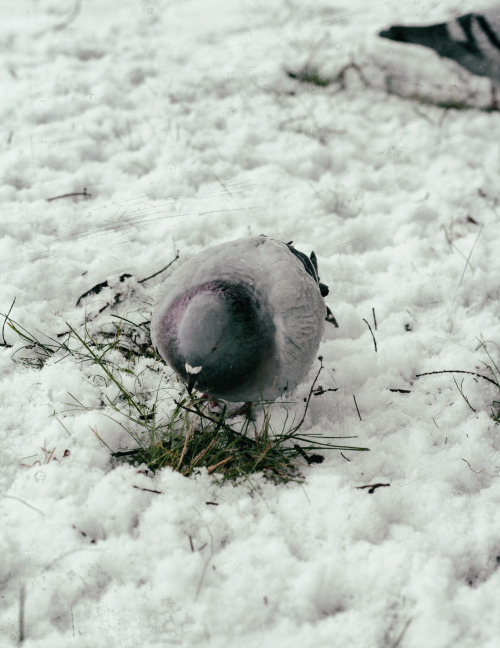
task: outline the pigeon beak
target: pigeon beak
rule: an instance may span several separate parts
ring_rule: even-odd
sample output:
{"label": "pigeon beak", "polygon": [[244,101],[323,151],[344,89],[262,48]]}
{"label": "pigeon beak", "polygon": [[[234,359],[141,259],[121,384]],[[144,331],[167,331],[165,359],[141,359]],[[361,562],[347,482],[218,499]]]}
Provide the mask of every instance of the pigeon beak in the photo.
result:
{"label": "pigeon beak", "polygon": [[199,374],[203,366],[199,366],[193,367],[189,363],[185,363],[185,368],[187,376],[187,380],[186,383],[188,392],[190,395],[197,381],[198,374]]}
{"label": "pigeon beak", "polygon": [[188,373],[186,387],[187,385],[187,390],[190,396],[195,385],[197,380],[197,376],[196,374]]}

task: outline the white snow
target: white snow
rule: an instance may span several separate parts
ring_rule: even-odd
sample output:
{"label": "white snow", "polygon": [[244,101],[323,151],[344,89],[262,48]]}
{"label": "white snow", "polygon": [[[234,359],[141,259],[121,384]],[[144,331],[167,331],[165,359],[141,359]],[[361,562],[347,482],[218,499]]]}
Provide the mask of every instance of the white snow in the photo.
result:
{"label": "white snow", "polygon": [[[18,643],[20,592],[24,588],[25,644],[31,647],[232,646],[458,648],[494,648],[500,635],[500,429],[490,417],[500,396],[493,384],[469,374],[415,375],[440,370],[464,370],[499,379],[491,363],[500,363],[500,114],[479,110],[489,101],[489,84],[425,49],[378,40],[377,31],[397,22],[432,23],[471,10],[472,2],[397,2],[262,0],[130,0],[126,2],[22,0],[1,3],[0,200],[1,313],[16,299],[11,317],[29,330],[55,336],[70,324],[78,330],[123,287],[125,298],[120,311],[106,309],[96,322],[109,322],[112,312],[149,314],[161,277],[138,285],[173,259],[178,248],[182,259],[230,239],[264,233],[317,253],[321,280],[331,288],[327,301],[340,326],[329,325],[320,349],[326,367],[320,379],[323,388],[339,388],[312,399],[303,431],[351,437],[346,443],[369,447],[371,452],[330,452],[322,465],[304,469],[305,483],[276,486],[257,474],[249,483],[219,485],[206,471],[191,480],[165,468],[150,478],[124,463],[111,468],[109,452],[92,430],[117,450],[131,441],[100,403],[101,395],[116,396],[113,385],[98,384],[97,370],[70,359],[50,359],[40,371],[12,361],[22,344],[7,326],[4,335],[13,348],[1,348],[0,561],[0,631],[2,647]],[[340,82],[322,88],[289,78],[307,61],[332,78],[352,59],[369,82],[351,67]],[[300,417],[316,366],[292,399],[292,410]],[[107,279],[110,287],[76,307],[78,296]],[[446,109],[430,101],[471,103],[470,110]],[[91,197],[47,199],[86,189]],[[361,486],[386,483],[371,493]],[[120,284],[123,272],[135,278]]]}

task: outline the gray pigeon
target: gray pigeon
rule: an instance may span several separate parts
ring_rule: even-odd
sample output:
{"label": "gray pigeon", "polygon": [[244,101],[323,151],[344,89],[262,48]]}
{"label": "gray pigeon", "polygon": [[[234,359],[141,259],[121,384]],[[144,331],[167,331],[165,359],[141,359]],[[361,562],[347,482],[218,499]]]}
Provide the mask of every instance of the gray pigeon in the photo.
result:
{"label": "gray pigeon", "polygon": [[262,236],[240,239],[210,248],[185,262],[165,281],[153,313],[151,328],[152,341],[157,351],[185,382],[189,390],[195,388],[211,396],[232,402],[272,400],[294,389],[306,376],[316,355],[324,329],[324,322],[327,311],[323,297],[328,293],[327,287],[319,282],[315,254],[308,257],[288,244]]}
{"label": "gray pigeon", "polygon": [[473,74],[488,77],[498,84],[500,80],[500,5],[498,4],[479,13],[470,13],[448,22],[425,26],[394,26],[380,32],[379,36],[395,41],[417,44],[433,49],[441,56],[454,60]]}

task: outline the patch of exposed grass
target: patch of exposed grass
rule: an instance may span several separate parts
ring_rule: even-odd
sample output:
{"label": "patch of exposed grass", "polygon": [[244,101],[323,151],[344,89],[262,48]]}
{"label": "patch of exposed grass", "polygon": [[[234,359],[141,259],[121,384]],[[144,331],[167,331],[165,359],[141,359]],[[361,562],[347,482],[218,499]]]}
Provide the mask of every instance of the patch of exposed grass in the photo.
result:
{"label": "patch of exposed grass", "polygon": [[[300,432],[316,381],[312,385],[301,420],[296,425],[288,410],[283,421],[283,403],[257,402],[245,416],[236,416],[224,406],[218,413],[212,410],[208,399],[202,395],[190,394],[171,377],[167,377],[161,368],[160,361],[150,343],[149,321],[137,323],[127,318],[115,316],[112,321],[91,331],[87,323],[78,331],[68,324],[66,332],[55,337],[32,333],[6,315],[4,324],[25,344],[14,352],[13,359],[35,369],[43,369],[47,362],[74,362],[85,366],[93,365],[92,380],[95,387],[100,390],[100,414],[110,418],[123,428],[127,445],[119,448],[108,447],[113,462],[125,461],[137,465],[144,465],[152,472],[168,467],[186,476],[193,475],[202,468],[227,480],[244,479],[259,471],[274,481],[302,480],[301,467],[324,460],[318,453],[330,450],[364,450],[368,449],[332,443],[333,437]],[[71,393],[70,410],[94,410]],[[280,416],[272,417],[273,408],[281,408]],[[272,419],[281,421],[277,430]],[[105,443],[98,431],[93,429],[97,437]]]}
{"label": "patch of exposed grass", "polygon": [[325,87],[331,84],[332,80],[322,76],[317,67],[307,64],[298,71],[294,72],[287,69],[287,73],[289,77],[303,83],[307,83],[321,87]]}

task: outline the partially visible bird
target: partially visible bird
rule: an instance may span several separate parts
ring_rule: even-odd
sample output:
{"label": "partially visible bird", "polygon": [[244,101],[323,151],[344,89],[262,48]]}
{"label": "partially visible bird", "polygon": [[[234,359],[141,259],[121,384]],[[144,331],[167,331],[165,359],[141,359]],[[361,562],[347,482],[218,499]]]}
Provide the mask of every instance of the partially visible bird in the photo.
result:
{"label": "partially visible bird", "polygon": [[386,30],[379,32],[379,36],[395,41],[417,44],[434,49],[439,55],[453,60],[473,74],[491,78],[495,83],[500,83],[500,3],[481,12],[470,13],[444,23],[425,26],[393,26]]}
{"label": "partially visible bird", "polygon": [[152,342],[159,353],[181,378],[190,390],[195,388],[211,396],[232,402],[270,400],[292,391],[306,376],[316,355],[324,329],[324,320],[328,311],[323,298],[329,289],[318,281],[316,255],[307,256],[286,243],[262,235],[237,240],[210,248],[185,262],[165,282],[154,310],[151,326]]}

